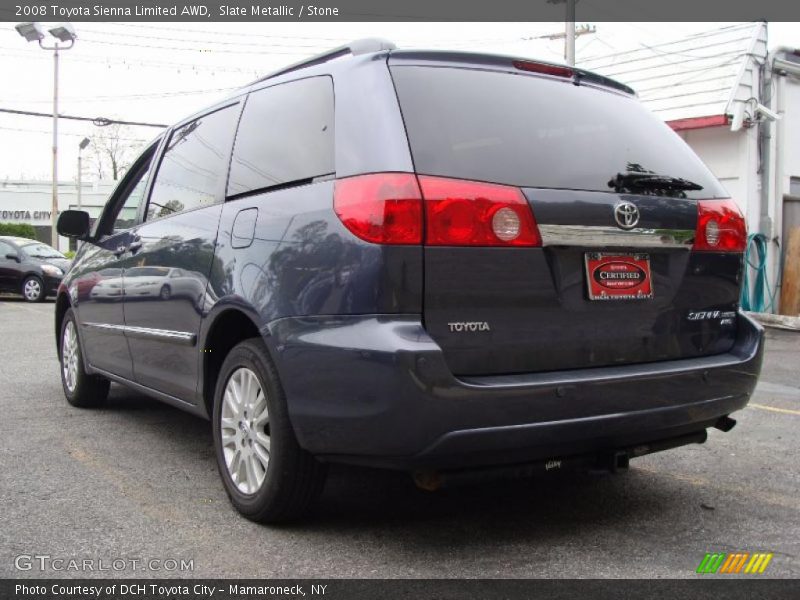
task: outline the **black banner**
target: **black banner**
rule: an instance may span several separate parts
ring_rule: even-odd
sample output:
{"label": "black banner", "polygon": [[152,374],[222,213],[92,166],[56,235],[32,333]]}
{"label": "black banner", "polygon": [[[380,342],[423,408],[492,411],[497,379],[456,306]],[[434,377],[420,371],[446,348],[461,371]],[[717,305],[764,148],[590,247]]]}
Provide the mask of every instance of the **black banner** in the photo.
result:
{"label": "black banner", "polygon": [[553,600],[583,598],[598,600],[629,598],[647,598],[651,600],[673,600],[678,597],[708,600],[747,598],[771,599],[796,598],[800,595],[800,583],[795,580],[774,580],[758,579],[751,576],[691,580],[487,580],[258,580],[111,580],[107,579],[63,580],[0,580],[0,597],[4,600],[22,600],[27,598],[39,600],[116,600],[125,599],[148,600],[285,600],[303,598],[318,598],[326,600],[396,599],[421,600],[429,599],[444,600],[459,599],[502,600],[547,598]]}
{"label": "black banner", "polygon": [[[507,21],[551,22],[565,20],[565,0],[355,0],[202,0],[195,2],[184,0],[43,0],[2,0],[0,20],[5,21],[327,21],[335,22],[382,21],[502,22]],[[800,21],[800,2],[784,0],[702,0],[582,0],[578,0],[576,6],[576,20],[581,22],[654,21],[718,22],[723,21]]]}

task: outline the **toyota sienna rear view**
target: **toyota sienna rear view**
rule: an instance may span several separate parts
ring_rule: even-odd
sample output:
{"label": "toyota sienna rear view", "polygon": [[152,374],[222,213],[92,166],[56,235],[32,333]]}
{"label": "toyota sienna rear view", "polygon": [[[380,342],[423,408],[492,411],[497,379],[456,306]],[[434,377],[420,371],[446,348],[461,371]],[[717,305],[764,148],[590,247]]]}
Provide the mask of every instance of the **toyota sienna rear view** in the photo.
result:
{"label": "toyota sienna rear view", "polygon": [[737,204],[685,143],[642,105],[627,86],[585,70],[509,57],[456,52],[400,50],[382,40],[361,40],[255,81],[218,103],[173,125],[148,147],[122,179],[96,223],[81,211],[65,211],[59,220],[61,233],[84,241],[58,292],[55,329],[64,391],[69,403],[83,408],[103,403],[113,381],[212,421],[217,464],[226,493],[242,515],[260,522],[281,522],[305,514],[323,488],[327,464],[341,462],[407,471],[422,488],[433,489],[479,474],[541,474],[574,466],[622,469],[632,457],[705,441],[709,427],[729,431],[754,389],[762,360],[762,329],[738,309],[747,229]]}

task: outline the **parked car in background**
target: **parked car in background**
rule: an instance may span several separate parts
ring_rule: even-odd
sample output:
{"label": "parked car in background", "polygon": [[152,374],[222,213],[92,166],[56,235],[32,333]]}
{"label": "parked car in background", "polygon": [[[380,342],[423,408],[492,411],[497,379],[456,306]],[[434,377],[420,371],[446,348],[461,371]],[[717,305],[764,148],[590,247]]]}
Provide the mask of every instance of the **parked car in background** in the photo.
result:
{"label": "parked car in background", "polygon": [[[626,85],[581,69],[509,57],[438,51],[397,50],[381,40],[366,39],[267,76],[169,128],[128,170],[91,231],[88,212],[64,211],[58,231],[84,241],[59,291],[54,324],[64,393],[71,404],[84,408],[102,403],[112,380],[211,420],[216,459],[225,490],[240,513],[256,521],[275,522],[301,516],[323,489],[327,462],[344,462],[410,471],[419,485],[432,490],[452,478],[554,471],[576,463],[618,469],[640,455],[705,441],[708,428],[732,429],[730,414],[746,406],[761,369],[763,329],[738,310],[746,232],[743,215],[713,174],[668,126],[645,109]],[[85,277],[95,281],[88,299],[73,291]]]}
{"label": "parked car in background", "polygon": [[64,255],[48,245],[31,239],[3,236],[0,239],[0,291],[22,295],[25,300],[31,302],[41,302],[48,296],[54,296],[63,277],[71,263]]}
{"label": "parked car in background", "polygon": [[206,280],[202,274],[175,267],[144,266],[126,269],[124,273],[126,300],[145,299],[157,299],[167,300],[173,297],[190,299],[196,302],[200,301],[205,292]]}
{"label": "parked car in background", "polygon": [[85,300],[91,297],[92,292],[96,284],[105,279],[117,276],[121,277],[122,273],[122,269],[107,269],[99,271],[89,271],[82,276],[76,279],[71,290],[72,296],[74,301]]}

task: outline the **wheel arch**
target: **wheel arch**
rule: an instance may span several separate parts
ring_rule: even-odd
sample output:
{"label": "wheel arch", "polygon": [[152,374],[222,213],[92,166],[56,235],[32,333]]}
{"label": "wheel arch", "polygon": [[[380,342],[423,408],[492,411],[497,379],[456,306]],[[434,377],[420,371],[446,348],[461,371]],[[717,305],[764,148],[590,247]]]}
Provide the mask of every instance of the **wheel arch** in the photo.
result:
{"label": "wheel arch", "polygon": [[249,312],[238,306],[224,306],[205,318],[208,324],[201,336],[199,345],[200,361],[200,384],[199,397],[202,401],[206,414],[210,418],[213,413],[214,392],[216,388],[219,372],[226,357],[232,348],[244,340],[256,337],[262,337],[262,332],[256,323],[256,319]]}
{"label": "wheel arch", "polygon": [[61,330],[65,314],[71,307],[69,295],[66,291],[59,290],[57,294],[55,308],[55,331],[56,349],[60,354]]}
{"label": "wheel arch", "polygon": [[20,291],[24,285],[25,281],[31,277],[36,277],[44,286],[44,274],[39,270],[33,269],[29,269],[20,276],[19,281]]}

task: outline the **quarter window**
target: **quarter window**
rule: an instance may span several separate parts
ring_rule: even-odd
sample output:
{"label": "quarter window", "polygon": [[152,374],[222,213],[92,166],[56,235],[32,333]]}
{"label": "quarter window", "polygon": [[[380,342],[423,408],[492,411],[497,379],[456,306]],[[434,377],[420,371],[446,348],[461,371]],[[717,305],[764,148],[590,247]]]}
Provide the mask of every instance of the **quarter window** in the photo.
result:
{"label": "quarter window", "polygon": [[152,187],[147,213],[147,220],[166,216],[204,206],[211,205],[221,200],[224,182],[227,170],[227,161],[234,134],[238,112],[237,106],[230,106],[201,117],[176,129],[170,136]]}
{"label": "quarter window", "polygon": [[262,89],[251,93],[244,109],[237,134],[231,166],[228,195],[234,196],[295,183],[304,183],[318,177],[334,173],[334,101],[332,81],[328,76],[299,80]]}

